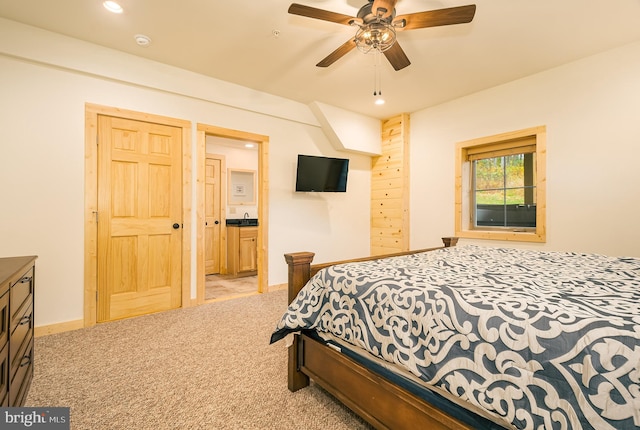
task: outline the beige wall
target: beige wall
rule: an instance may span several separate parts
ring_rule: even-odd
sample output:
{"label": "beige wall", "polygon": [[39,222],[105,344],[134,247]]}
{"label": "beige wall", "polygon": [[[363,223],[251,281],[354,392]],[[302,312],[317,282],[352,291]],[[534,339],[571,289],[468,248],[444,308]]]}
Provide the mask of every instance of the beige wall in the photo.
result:
{"label": "beige wall", "polygon": [[[308,250],[318,252],[317,262],[367,254],[369,246],[369,156],[338,153],[329,143],[307,106],[228,84],[212,79],[0,19],[0,128],[3,132],[0,144],[0,257],[37,254],[36,327],[83,319],[84,147],[84,111],[86,102],[189,120],[193,123],[192,148],[197,148],[195,125],[201,123],[269,136],[269,185],[269,285],[285,283],[288,276],[283,253]],[[301,195],[293,192],[297,153],[350,157],[349,193]],[[193,252],[191,273],[195,273],[195,238],[192,238]],[[255,101],[251,107],[246,102],[249,98]],[[193,278],[192,297],[196,290]]]}
{"label": "beige wall", "polygon": [[[447,103],[412,114],[411,121],[411,246],[415,248],[437,243],[440,236],[454,234],[454,147],[456,142],[541,125],[547,125],[547,243],[539,245],[511,243],[501,245],[530,247],[553,250],[572,250],[618,255],[640,256],[640,225],[637,221],[640,210],[640,190],[637,171],[640,158],[640,78],[640,43],[635,43]],[[492,245],[496,242],[476,241]]]}

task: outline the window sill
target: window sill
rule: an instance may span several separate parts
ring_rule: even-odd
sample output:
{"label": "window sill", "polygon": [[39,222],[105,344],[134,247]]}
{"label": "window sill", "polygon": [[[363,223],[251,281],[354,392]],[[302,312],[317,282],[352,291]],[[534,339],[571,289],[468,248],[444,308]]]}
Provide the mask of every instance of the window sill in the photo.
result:
{"label": "window sill", "polygon": [[546,237],[545,233],[533,232],[497,231],[475,230],[457,230],[454,235],[460,238],[484,239],[493,240],[512,241],[531,242],[546,243]]}

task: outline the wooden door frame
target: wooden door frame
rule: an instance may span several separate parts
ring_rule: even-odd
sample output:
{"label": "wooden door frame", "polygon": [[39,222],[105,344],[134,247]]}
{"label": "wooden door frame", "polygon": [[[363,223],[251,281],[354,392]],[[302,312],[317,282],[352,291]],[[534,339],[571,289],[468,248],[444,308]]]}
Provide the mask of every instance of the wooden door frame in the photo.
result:
{"label": "wooden door frame", "polygon": [[180,128],[182,132],[182,218],[183,228],[182,233],[181,272],[181,307],[191,306],[191,194],[192,190],[191,143],[191,122],[185,120],[93,104],[85,103],[85,175],[84,256],[84,327],[96,326],[97,316],[97,243],[98,178],[98,116],[103,115],[166,125]]}
{"label": "wooden door frame", "polygon": [[[196,172],[196,222],[197,260],[196,264],[197,294],[194,304],[201,304],[205,302],[204,234],[205,221],[204,206],[204,172],[206,153],[206,139],[207,135],[256,143],[259,147],[258,152],[258,239],[257,258],[258,272],[257,276],[258,282],[258,293],[263,293],[268,291],[268,188],[268,153],[269,137],[262,135],[198,123],[197,127]],[[225,242],[220,245],[226,250],[226,234],[224,234]],[[227,172],[222,172],[224,176]]]}

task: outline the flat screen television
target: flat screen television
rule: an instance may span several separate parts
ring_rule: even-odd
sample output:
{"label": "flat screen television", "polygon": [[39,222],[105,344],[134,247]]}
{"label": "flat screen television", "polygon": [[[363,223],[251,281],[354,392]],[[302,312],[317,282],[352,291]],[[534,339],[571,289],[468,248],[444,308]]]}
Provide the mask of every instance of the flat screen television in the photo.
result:
{"label": "flat screen television", "polygon": [[296,188],[296,192],[346,192],[349,159],[334,158],[317,156],[303,155],[299,154],[297,163]]}

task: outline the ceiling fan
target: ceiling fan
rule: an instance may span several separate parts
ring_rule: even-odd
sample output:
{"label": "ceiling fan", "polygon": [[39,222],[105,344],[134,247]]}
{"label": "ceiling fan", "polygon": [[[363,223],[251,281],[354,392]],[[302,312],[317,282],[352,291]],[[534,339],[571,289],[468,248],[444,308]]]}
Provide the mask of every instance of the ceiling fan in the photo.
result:
{"label": "ceiling fan", "polygon": [[356,47],[365,52],[375,51],[382,52],[395,70],[401,70],[411,64],[408,58],[396,39],[396,30],[400,31],[472,22],[477,5],[468,5],[407,14],[396,16],[395,6],[398,0],[368,0],[368,3],[362,6],[355,17],[294,3],[290,5],[288,12],[291,14],[358,27],[356,36],[346,42],[318,63],[317,67],[328,67]]}

